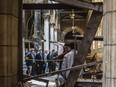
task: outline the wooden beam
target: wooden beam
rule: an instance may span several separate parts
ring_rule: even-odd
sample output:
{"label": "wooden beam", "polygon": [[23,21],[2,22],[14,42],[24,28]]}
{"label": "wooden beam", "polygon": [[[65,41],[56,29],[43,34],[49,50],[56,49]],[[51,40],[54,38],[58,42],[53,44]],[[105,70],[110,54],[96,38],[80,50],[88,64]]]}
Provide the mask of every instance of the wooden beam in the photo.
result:
{"label": "wooden beam", "polygon": [[[103,41],[103,37],[97,36],[93,38],[93,40],[98,41]],[[83,36],[80,36],[78,35],[76,36],[77,40],[82,40],[83,38]]]}
{"label": "wooden beam", "polygon": [[[17,49],[16,54],[18,50],[18,52],[17,59],[16,59],[18,63],[15,67],[17,69],[18,73],[17,72],[18,76],[16,79],[18,78],[18,82],[22,82],[23,80],[23,56],[22,55],[23,52],[22,49],[23,51],[22,47],[23,47],[22,41],[23,43],[22,38],[23,35],[22,30],[23,30],[22,27],[22,20],[23,22],[22,18],[22,14],[23,16],[22,11],[22,0],[18,0],[16,4],[18,5],[18,10],[16,6],[15,10],[16,8],[18,13],[19,13],[18,22],[17,20],[18,24],[17,23],[18,27],[18,36],[17,34],[18,38],[17,36],[18,41],[17,39],[18,42],[17,47],[18,45]],[[15,32],[14,31],[14,33],[15,33]],[[14,53],[14,55],[15,55],[15,54]],[[13,59],[12,60],[13,62]],[[4,63],[3,62],[3,64],[4,64]],[[18,66],[18,67],[17,68],[17,66]],[[13,67],[12,66],[12,68],[13,68]],[[12,75],[13,77],[13,74]],[[17,76],[17,75],[16,74],[16,76]],[[6,79],[7,79],[7,78],[6,77]]]}
{"label": "wooden beam", "polygon": [[[75,14],[84,13],[88,13],[88,10],[84,10],[80,11],[74,11]],[[67,13],[68,14],[72,12],[70,11],[61,11],[59,12],[63,14],[64,12],[64,14]]]}
{"label": "wooden beam", "polygon": [[52,1],[57,1],[61,3],[73,6],[78,7],[89,9],[96,11],[98,11],[103,12],[103,8],[101,4],[101,7],[100,4],[95,4],[94,2],[94,4],[86,2],[79,0],[54,0]]}
{"label": "wooden beam", "polygon": [[[92,15],[91,16],[90,20],[88,24],[83,38],[80,45],[77,47],[79,47],[77,56],[75,57],[74,61],[73,66],[83,64],[87,55],[88,52],[90,48],[96,33],[101,21],[102,17],[102,13],[100,12],[93,11]],[[74,87],[75,84],[80,73],[80,70],[82,69],[77,69],[79,70],[72,71],[70,72],[66,82],[65,87]]]}
{"label": "wooden beam", "polygon": [[47,10],[52,9],[81,9],[78,7],[72,6],[64,4],[23,4],[23,9],[28,10],[34,9],[32,10],[37,9],[49,9]]}
{"label": "wooden beam", "polygon": [[[83,18],[77,18],[79,19],[75,19],[75,21],[87,21]],[[63,19],[60,21],[67,21],[65,22],[69,21],[72,21],[72,19]]]}
{"label": "wooden beam", "polygon": [[[92,40],[97,41],[103,41],[103,37],[96,37]],[[76,40],[82,40],[84,38],[82,37],[76,37]],[[75,41],[73,39],[66,39],[64,40],[68,40]]]}

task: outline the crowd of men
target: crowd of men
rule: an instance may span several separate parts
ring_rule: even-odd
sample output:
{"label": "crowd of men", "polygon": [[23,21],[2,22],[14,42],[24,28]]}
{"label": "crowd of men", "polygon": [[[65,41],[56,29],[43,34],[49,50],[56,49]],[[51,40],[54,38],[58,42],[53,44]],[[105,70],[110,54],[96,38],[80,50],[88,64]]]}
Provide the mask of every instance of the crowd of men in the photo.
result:
{"label": "crowd of men", "polygon": [[29,75],[36,75],[45,74],[43,73],[48,72],[55,71],[55,65],[56,67],[54,60],[57,55],[57,51],[56,53],[55,50],[53,50],[50,52],[48,53],[46,50],[43,54],[41,49],[37,51],[36,51],[32,48],[31,50],[26,52],[25,55],[26,60],[25,58],[25,60],[27,68],[26,74]]}

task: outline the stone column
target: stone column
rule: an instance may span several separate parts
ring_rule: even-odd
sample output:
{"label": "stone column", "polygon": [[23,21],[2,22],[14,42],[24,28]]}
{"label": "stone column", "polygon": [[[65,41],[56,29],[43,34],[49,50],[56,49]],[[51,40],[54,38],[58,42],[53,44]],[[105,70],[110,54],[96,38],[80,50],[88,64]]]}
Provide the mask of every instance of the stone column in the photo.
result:
{"label": "stone column", "polygon": [[0,87],[16,87],[17,81],[17,66],[18,64],[17,65],[18,55],[18,7],[19,5],[18,1],[20,0],[0,0]]}
{"label": "stone column", "polygon": [[35,50],[39,50],[41,42],[40,36],[42,35],[40,35],[41,23],[41,14],[40,10],[35,10],[34,13],[34,46]]}
{"label": "stone column", "polygon": [[44,38],[46,41],[44,43],[44,50],[50,51],[49,50],[49,22],[50,16],[47,14],[45,14],[44,21]]}
{"label": "stone column", "polygon": [[54,40],[54,25],[56,24],[52,23],[50,25],[50,50],[53,50],[54,48],[54,42],[53,44]]}
{"label": "stone column", "polygon": [[116,87],[116,8],[115,3],[116,5],[116,0],[104,0],[104,50],[103,57],[104,55],[103,62],[103,87]]}

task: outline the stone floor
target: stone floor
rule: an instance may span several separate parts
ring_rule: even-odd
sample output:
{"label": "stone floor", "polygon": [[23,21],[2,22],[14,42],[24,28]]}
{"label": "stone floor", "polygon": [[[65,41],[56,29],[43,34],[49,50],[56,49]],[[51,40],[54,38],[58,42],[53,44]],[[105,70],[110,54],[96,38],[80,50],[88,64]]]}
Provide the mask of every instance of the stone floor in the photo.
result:
{"label": "stone floor", "polygon": [[[48,86],[49,87],[59,87],[57,85],[60,85],[64,83],[64,80],[62,76],[60,75],[55,75],[47,77],[43,77],[41,78],[49,81]],[[32,87],[46,87],[46,83],[41,81],[33,80],[33,79],[29,81],[28,80],[28,84]],[[23,74],[27,75],[26,74],[26,70],[27,70],[25,63],[23,66]],[[56,81],[56,79],[57,79],[57,80]],[[56,84],[56,83],[57,83],[58,84]]]}

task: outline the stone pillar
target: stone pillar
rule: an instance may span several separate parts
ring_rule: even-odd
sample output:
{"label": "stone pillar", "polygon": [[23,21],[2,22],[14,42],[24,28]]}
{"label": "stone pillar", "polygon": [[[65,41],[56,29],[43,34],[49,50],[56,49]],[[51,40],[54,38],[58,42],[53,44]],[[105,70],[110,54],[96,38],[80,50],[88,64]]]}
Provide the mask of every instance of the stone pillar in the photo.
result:
{"label": "stone pillar", "polygon": [[114,12],[114,10],[116,11],[116,5],[115,7],[116,1],[116,0],[104,0],[104,50],[103,57],[104,55],[103,62],[103,87],[116,87],[116,12]]}
{"label": "stone pillar", "polygon": [[42,35],[40,35],[41,23],[41,14],[40,10],[35,10],[34,13],[34,46],[35,50],[39,50],[41,42],[40,36]]}
{"label": "stone pillar", "polygon": [[44,22],[44,35],[45,33],[44,38],[46,41],[44,43],[44,50],[50,51],[49,50],[49,22],[50,16],[46,14],[45,13]]}
{"label": "stone pillar", "polygon": [[18,56],[18,5],[19,7],[18,2],[20,0],[0,0],[0,41],[1,39],[0,44],[0,87],[16,87],[17,81],[17,74],[18,72],[17,73],[18,62],[17,64]]}
{"label": "stone pillar", "polygon": [[54,32],[54,25],[56,24],[52,23],[50,25],[50,50],[53,50],[54,48],[54,37],[55,39]]}
{"label": "stone pillar", "polygon": [[24,27],[25,29],[25,39],[29,39],[29,35],[28,34],[29,30],[29,26],[28,25],[29,21],[32,16],[31,15],[31,10],[24,10],[25,15],[24,13],[25,17],[24,21],[25,25]]}

